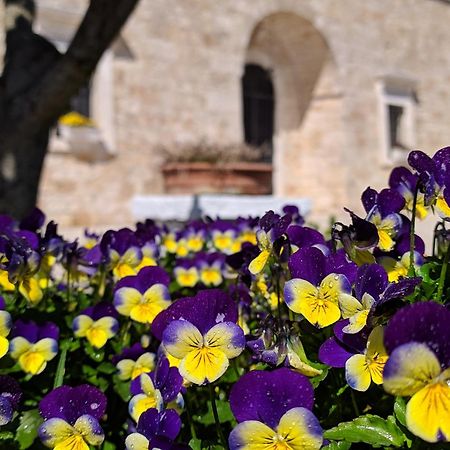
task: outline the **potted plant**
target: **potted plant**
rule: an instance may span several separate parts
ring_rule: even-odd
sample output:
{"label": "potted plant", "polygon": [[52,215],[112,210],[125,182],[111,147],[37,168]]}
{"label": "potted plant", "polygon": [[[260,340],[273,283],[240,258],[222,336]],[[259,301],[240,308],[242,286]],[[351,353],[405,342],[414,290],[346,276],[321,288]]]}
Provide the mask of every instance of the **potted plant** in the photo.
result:
{"label": "potted plant", "polygon": [[161,148],[162,152],[165,156],[162,171],[166,192],[172,194],[195,194],[216,193],[262,195],[271,194],[272,190],[272,164],[263,160],[267,149],[252,147],[245,144],[223,145],[212,144],[206,141],[201,141],[194,144],[177,145]]}
{"label": "potted plant", "polygon": [[98,128],[91,119],[75,111],[72,111],[60,117],[58,121],[57,134],[60,139],[64,141],[69,151],[76,157],[83,160],[91,162],[100,161],[111,158],[111,154],[104,141]]}

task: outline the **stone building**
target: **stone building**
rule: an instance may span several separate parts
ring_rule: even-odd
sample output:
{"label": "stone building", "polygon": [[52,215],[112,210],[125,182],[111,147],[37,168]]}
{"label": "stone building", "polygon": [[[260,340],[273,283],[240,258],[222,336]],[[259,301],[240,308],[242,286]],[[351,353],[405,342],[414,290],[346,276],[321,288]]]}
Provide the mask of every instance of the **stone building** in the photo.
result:
{"label": "stone building", "polygon": [[[72,129],[55,132],[46,162],[40,193],[40,204],[49,216],[66,226],[87,225],[93,227],[128,224],[134,220],[130,205],[136,196],[164,193],[161,146],[194,144],[204,141],[219,145],[238,145],[244,141],[265,140],[272,150],[273,196],[311,198],[313,222],[325,223],[331,215],[341,215],[343,205],[359,210],[359,195],[366,186],[380,188],[386,185],[390,169],[403,162],[409,149],[417,148],[431,153],[450,143],[450,26],[450,3],[435,0],[141,0],[116,42],[105,54],[91,82],[73,102],[95,122],[95,128],[80,138],[82,143],[90,142],[87,152]],[[52,41],[62,52],[66,48],[87,5],[87,0],[36,0],[38,7],[36,30]],[[262,94],[264,103],[242,101],[246,97]],[[256,117],[260,118],[259,130],[247,125]]]}

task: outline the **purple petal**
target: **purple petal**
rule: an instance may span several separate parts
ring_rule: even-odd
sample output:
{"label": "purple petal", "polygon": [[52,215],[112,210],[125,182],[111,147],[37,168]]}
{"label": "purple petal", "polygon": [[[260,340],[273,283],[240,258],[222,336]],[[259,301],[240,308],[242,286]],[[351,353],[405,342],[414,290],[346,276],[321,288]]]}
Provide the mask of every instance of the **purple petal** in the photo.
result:
{"label": "purple petal", "polygon": [[357,298],[361,300],[364,294],[367,293],[371,295],[375,300],[379,299],[381,294],[385,289],[388,283],[388,277],[384,268],[377,264],[367,264],[362,266],[358,269],[355,287],[355,293]]}
{"label": "purple petal", "polygon": [[153,334],[157,339],[162,340],[162,335],[164,330],[171,321],[182,319],[187,320],[197,327],[203,335],[213,326],[220,322],[237,322],[238,316],[237,306],[228,294],[218,289],[211,289],[209,290],[202,290],[197,293],[195,297],[188,297],[179,299],[158,315],[153,322],[151,330]]}
{"label": "purple petal", "polygon": [[405,189],[412,193],[413,193],[418,179],[417,175],[412,174],[408,168],[404,167],[397,167],[392,170],[389,180],[389,186],[393,189],[397,190],[402,193]]}
{"label": "purple petal", "polygon": [[401,194],[395,190],[391,189],[383,189],[378,196],[378,208],[380,213],[383,218],[393,213],[399,213],[403,208],[405,204],[405,200]]}
{"label": "purple petal", "polygon": [[322,252],[322,251],[315,247],[305,247],[300,249],[291,256],[289,260],[289,267],[292,278],[297,278],[309,281],[311,283],[316,286],[322,281],[326,273],[326,258]]}
{"label": "purple petal", "polygon": [[349,324],[349,320],[347,319],[345,320],[341,320],[336,323],[333,328],[334,333],[339,342],[350,351],[354,353],[361,353],[365,350],[368,336],[367,330],[365,329],[358,333],[354,334],[344,333],[343,328]]}
{"label": "purple petal", "polygon": [[435,175],[437,183],[441,186],[444,186],[448,180],[450,171],[450,147],[445,147],[436,152],[432,159],[434,161],[436,169],[435,170]]}
{"label": "purple petal", "polygon": [[143,348],[140,342],[134,344],[130,347],[122,349],[124,350],[118,355],[115,355],[112,359],[113,364],[117,364],[120,361],[124,359],[130,359],[136,361],[141,355],[147,351],[147,350]]}
{"label": "purple petal", "polygon": [[297,225],[290,225],[287,230],[287,234],[292,244],[296,245],[300,248],[305,247],[310,247],[316,244],[325,244],[325,240],[322,234],[318,231],[314,229]]}
{"label": "purple petal", "polygon": [[59,336],[59,329],[57,325],[51,322],[46,322],[40,326],[39,325],[39,329],[38,340],[46,338],[50,338],[55,340],[56,341],[58,340]]}
{"label": "purple petal", "polygon": [[183,378],[176,367],[170,367],[167,358],[161,357],[155,370],[150,375],[157,389],[159,389],[165,402],[168,403],[175,399],[181,390],[183,383]]}
{"label": "purple petal", "polygon": [[8,424],[12,420],[14,412],[14,409],[11,401],[8,397],[0,396],[0,426],[2,426]]}
{"label": "purple petal", "polygon": [[21,336],[28,340],[30,343],[34,343],[38,341],[39,333],[39,327],[35,322],[31,321],[25,321],[18,319],[14,324],[11,333],[12,338],[19,336]]}
{"label": "purple petal", "polygon": [[78,418],[83,415],[89,415],[99,420],[105,414],[107,400],[105,395],[97,388],[91,385],[84,384],[76,387],[62,386],[55,389],[45,396],[41,401],[39,405],[39,409],[42,416],[47,420],[54,417],[61,418],[73,425]]}
{"label": "purple petal", "polygon": [[346,277],[350,284],[353,284],[355,281],[358,268],[357,264],[349,260],[345,251],[342,247],[334,253],[330,253],[326,259],[326,268],[325,275],[332,273],[341,274]]}
{"label": "purple petal", "polygon": [[335,337],[331,337],[324,342],[319,349],[319,353],[318,356],[320,361],[332,367],[343,368],[346,362],[350,357],[355,354],[344,348]]}
{"label": "purple petal", "polygon": [[420,284],[422,280],[420,277],[415,277],[413,278],[406,278],[402,279],[395,283],[390,283],[382,295],[379,303],[377,304],[382,304],[393,299],[397,298],[401,299],[413,293],[416,286]]}
{"label": "purple petal", "polygon": [[181,428],[181,421],[176,411],[172,409],[166,410],[160,413],[155,408],[151,408],[140,415],[137,427],[137,431],[146,437],[153,443],[153,439],[158,436],[168,438],[173,441],[177,436]]}
{"label": "purple petal", "polygon": [[377,205],[378,195],[377,191],[369,187],[363,192],[361,199],[365,210],[367,214]]}
{"label": "purple petal", "polygon": [[13,408],[16,409],[18,407],[22,397],[22,391],[19,384],[15,379],[10,376],[6,375],[0,375],[0,398],[3,397],[7,398],[11,403]]}
{"label": "purple petal", "polygon": [[241,377],[233,387],[230,394],[230,404],[232,411],[238,422],[249,420],[257,420],[265,423],[273,429],[277,426],[282,415],[289,410],[295,407],[304,407],[311,410],[314,402],[314,393],[312,385],[304,375],[287,368],[280,368],[271,372],[256,370],[248,373]]}
{"label": "purple petal", "polygon": [[406,306],[397,312],[390,320],[385,331],[384,341],[387,350],[390,354],[396,347],[413,341],[426,344],[429,348],[435,352],[441,363],[443,368],[450,368],[450,311],[445,307],[437,303],[431,302],[421,302]]}
{"label": "purple petal", "polygon": [[409,165],[419,173],[426,172],[433,173],[435,168],[435,164],[433,160],[427,155],[421,151],[411,151],[408,157],[408,161]]}
{"label": "purple petal", "polygon": [[[409,232],[402,234],[397,240],[395,250],[397,254],[401,256],[405,253],[410,251],[410,236]],[[414,240],[415,247],[415,251],[423,255],[425,251],[425,244],[421,237],[415,234],[415,242]]]}
{"label": "purple petal", "polygon": [[43,212],[38,208],[34,208],[27,217],[26,217],[20,222],[19,227],[20,229],[25,230],[36,231],[42,227],[45,221],[45,216]]}
{"label": "purple petal", "polygon": [[149,288],[153,285],[158,283],[163,284],[167,286],[170,284],[170,278],[166,271],[159,267],[155,266],[151,266],[142,268],[137,275],[133,276],[129,276],[125,277],[118,282],[115,286],[115,292],[122,287],[131,287],[136,289],[140,292],[143,293]]}

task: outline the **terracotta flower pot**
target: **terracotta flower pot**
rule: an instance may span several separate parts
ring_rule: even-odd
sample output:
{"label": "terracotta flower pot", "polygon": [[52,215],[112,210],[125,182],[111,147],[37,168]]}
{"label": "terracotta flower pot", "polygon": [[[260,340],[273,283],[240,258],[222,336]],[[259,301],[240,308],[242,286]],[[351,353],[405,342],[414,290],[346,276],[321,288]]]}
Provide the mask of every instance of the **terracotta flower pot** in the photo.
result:
{"label": "terracotta flower pot", "polygon": [[263,195],[272,193],[272,165],[268,163],[256,162],[242,162],[218,164],[205,162],[172,162],[163,166],[162,171],[164,178],[166,193],[175,194],[194,194],[217,193]]}

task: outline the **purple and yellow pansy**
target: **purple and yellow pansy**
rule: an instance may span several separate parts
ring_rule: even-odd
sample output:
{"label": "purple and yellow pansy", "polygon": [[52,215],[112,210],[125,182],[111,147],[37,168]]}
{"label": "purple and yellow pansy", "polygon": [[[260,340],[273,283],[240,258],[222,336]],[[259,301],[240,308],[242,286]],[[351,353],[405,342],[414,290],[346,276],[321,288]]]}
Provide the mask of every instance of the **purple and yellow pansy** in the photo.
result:
{"label": "purple and yellow pansy", "polygon": [[140,343],[137,343],[132,346],[124,349],[119,355],[113,357],[112,361],[116,366],[119,372],[118,374],[119,378],[124,381],[128,380],[132,380],[144,373],[148,373],[155,369],[155,365],[156,355],[153,353],[146,350]]}
{"label": "purple and yellow pansy", "polygon": [[428,442],[450,441],[450,329],[449,325],[450,317],[449,309],[434,302],[423,302],[404,307],[393,316],[387,327],[385,335],[385,345],[390,355],[384,371],[384,388],[388,393],[399,396],[411,397],[406,406],[406,425],[411,432]]}
{"label": "purple and yellow pansy", "polygon": [[319,328],[323,328],[336,322],[341,318],[340,304],[348,302],[351,295],[351,285],[348,279],[344,274],[351,274],[352,278],[354,270],[353,263],[347,262],[343,266],[336,265],[325,256],[321,249],[314,247],[306,247],[299,250],[290,257],[289,264],[291,273],[294,278],[285,283],[284,298],[287,306],[293,311],[302,315],[312,324]]}
{"label": "purple and yellow pansy", "polygon": [[152,330],[156,337],[161,340],[167,353],[180,360],[178,367],[180,373],[186,380],[199,385],[212,382],[221,377],[229,366],[229,360],[238,356],[243,350],[245,346],[245,339],[243,331],[236,323],[238,318],[237,305],[222,291],[213,289],[211,290],[199,291],[195,297],[179,299],[159,315],[155,321]]}
{"label": "purple and yellow pansy", "polygon": [[9,351],[12,358],[16,360],[23,371],[31,375],[37,375],[43,372],[47,365],[58,353],[58,346],[59,328],[53,323],[49,322],[39,325],[32,321],[25,321],[19,320],[14,323],[11,334],[12,338],[9,347]]}
{"label": "purple and yellow pansy", "polygon": [[115,287],[114,300],[114,305],[117,311],[122,315],[129,317],[133,320],[140,323],[151,324],[157,315],[171,304],[170,295],[167,286],[170,280],[166,272],[162,269],[158,267],[147,267],[140,270],[137,275],[126,277],[119,281]]}
{"label": "purple and yellow pansy", "polygon": [[106,344],[107,340],[115,336],[119,328],[119,323],[117,319],[117,312],[111,303],[103,302],[91,307],[87,308],[74,318],[72,325],[72,328],[76,337],[85,337],[94,348],[100,349]]}
{"label": "purple and yellow pansy", "polygon": [[128,435],[125,441],[126,450],[146,450],[153,449],[170,450],[184,447],[175,444],[174,442],[178,435],[181,429],[181,421],[176,411],[172,409],[168,409],[161,412],[154,408],[146,411],[140,416],[135,432]]}
{"label": "purple and yellow pansy", "polygon": [[318,420],[311,411],[314,399],[314,393],[312,385],[306,377],[287,368],[281,368],[271,372],[256,370],[243,375],[233,387],[230,394],[230,403],[231,409],[238,422],[237,426],[233,429],[229,437],[229,450],[246,449],[274,450],[303,448],[313,450],[321,448],[323,440],[322,429]]}
{"label": "purple and yellow pansy", "polygon": [[104,439],[104,432],[99,422],[105,412],[107,400],[105,395],[96,387],[89,385],[81,385],[76,387],[62,386],[53,390],[42,399],[39,405],[39,411],[44,420],[39,429],[39,437],[44,445],[54,450],[88,450],[90,445],[95,446],[101,445]]}

